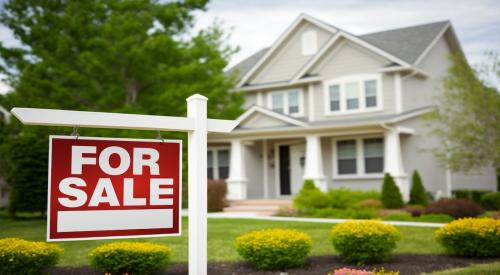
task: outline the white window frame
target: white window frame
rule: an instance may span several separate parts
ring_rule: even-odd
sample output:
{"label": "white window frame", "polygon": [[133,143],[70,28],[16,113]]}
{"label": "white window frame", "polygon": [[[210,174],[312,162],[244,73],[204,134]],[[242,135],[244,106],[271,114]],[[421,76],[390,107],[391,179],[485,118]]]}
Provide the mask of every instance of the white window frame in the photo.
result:
{"label": "white window frame", "polygon": [[[268,109],[273,110],[272,101],[273,94],[274,95],[279,94],[283,94],[284,101],[283,104],[284,111],[283,114],[288,115],[294,117],[303,117],[304,115],[304,99],[303,90],[301,89],[290,89],[288,90],[283,90],[270,92],[267,96],[267,103]],[[299,95],[299,109],[297,113],[290,114],[289,111],[289,100],[288,95],[290,92],[294,92],[297,91]]]}
{"label": "white window frame", "polygon": [[[219,176],[219,170],[218,155],[218,151],[222,151],[227,150],[229,154],[229,159],[230,157],[230,147],[228,146],[219,146],[215,147],[209,147],[207,150],[207,156],[209,151],[213,152],[212,153],[212,158],[213,180],[226,180],[224,179],[220,179]],[[229,161],[229,166],[230,164],[230,159]]]}
{"label": "white window frame", "polygon": [[[383,135],[364,135],[362,136],[340,137],[335,137],[331,139],[332,145],[332,163],[333,179],[341,180],[358,179],[381,179],[384,177],[385,165],[384,170],[380,173],[365,173],[364,156],[364,151],[363,140],[373,138],[381,138],[385,148],[385,138]],[[356,174],[339,174],[338,172],[337,141],[345,141],[347,140],[355,140],[356,148]],[[385,163],[385,149],[384,150],[384,165]]]}
{"label": "white window frame", "polygon": [[[325,115],[330,116],[352,114],[380,111],[383,110],[382,74],[361,74],[359,75],[351,75],[332,79],[324,83],[324,103]],[[349,110],[347,109],[346,84],[350,82],[359,82],[359,108]],[[377,81],[377,94],[376,92],[377,100],[377,105],[372,107],[366,107],[365,81],[373,80]],[[330,111],[330,98],[329,87],[333,85],[339,85],[340,95],[340,109],[335,111]]]}
{"label": "white window frame", "polygon": [[318,49],[318,36],[317,31],[313,30],[309,30],[304,32],[303,31],[301,38],[301,51],[303,56],[313,55],[317,53]]}

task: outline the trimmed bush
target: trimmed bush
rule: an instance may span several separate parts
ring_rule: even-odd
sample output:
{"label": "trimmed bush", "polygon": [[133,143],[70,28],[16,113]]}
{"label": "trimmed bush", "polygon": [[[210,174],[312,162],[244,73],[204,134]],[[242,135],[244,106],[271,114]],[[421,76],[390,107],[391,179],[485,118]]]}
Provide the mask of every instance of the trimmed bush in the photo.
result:
{"label": "trimmed bush", "polygon": [[449,254],[461,256],[476,257],[500,257],[500,220],[496,220],[489,218],[466,218],[451,222],[436,232],[436,239],[445,249]]}
{"label": "trimmed bush", "polygon": [[488,210],[500,210],[500,192],[490,192],[482,195],[480,202],[481,206]]}
{"label": "trimmed bush", "polygon": [[457,189],[452,191],[452,194],[454,198],[471,200],[479,204],[482,196],[483,195],[492,191],[487,190],[466,189]]}
{"label": "trimmed bush", "polygon": [[208,212],[221,212],[226,205],[226,201],[225,199],[227,191],[227,186],[225,181],[221,180],[209,180],[207,184],[207,204]]}
{"label": "trimmed bush", "polygon": [[328,208],[329,204],[329,200],[328,196],[317,188],[313,180],[305,180],[303,186],[298,195],[294,197],[293,201],[294,205],[298,210],[298,211],[302,213],[306,213],[310,212],[315,209]]}
{"label": "trimmed bush", "polygon": [[290,268],[302,266],[312,247],[312,241],[309,235],[299,231],[291,229],[265,229],[250,232],[237,237],[235,245],[236,249],[240,256],[256,265],[257,269],[273,270]]}
{"label": "trimmed bush", "polygon": [[330,234],[331,240],[335,249],[346,262],[360,265],[386,261],[395,247],[397,241],[401,239],[401,234],[394,226],[385,224],[379,221],[348,221],[334,226]]}
{"label": "trimmed bush", "polygon": [[425,207],[421,205],[408,205],[404,207],[404,210],[410,214],[414,217],[418,217],[422,215],[425,211]]}
{"label": "trimmed bush", "polygon": [[418,171],[415,170],[412,176],[412,186],[410,192],[410,199],[409,203],[415,205],[419,205],[426,206],[428,203],[428,199],[425,188],[423,184],[420,176],[418,172]]}
{"label": "trimmed bush", "polygon": [[170,258],[172,253],[169,247],[162,245],[149,243],[131,242],[115,242],[100,246],[92,250],[88,255],[90,264],[97,269],[105,273],[122,274],[128,273],[137,274],[150,274],[166,268],[170,262]]}
{"label": "trimmed bush", "polygon": [[363,200],[370,199],[380,199],[380,193],[376,191],[369,191],[353,190],[346,188],[337,188],[335,189],[330,189],[327,194],[329,201],[329,206],[332,208],[343,209],[358,208],[358,204]]}
{"label": "trimmed bush", "polygon": [[455,219],[467,217],[476,217],[482,214],[485,211],[476,203],[467,199],[444,199],[432,203],[428,205],[425,212],[428,214],[446,214],[451,216],[455,218]]}
{"label": "trimmed bush", "polygon": [[394,209],[403,207],[404,203],[399,189],[395,183],[393,178],[390,174],[386,173],[383,182],[381,199],[383,204],[386,208]]}
{"label": "trimmed bush", "polygon": [[7,238],[3,239],[0,239],[0,274],[8,275],[21,274],[39,274],[46,273],[48,268],[55,265],[63,251],[60,247],[42,242],[32,242],[15,238]]}

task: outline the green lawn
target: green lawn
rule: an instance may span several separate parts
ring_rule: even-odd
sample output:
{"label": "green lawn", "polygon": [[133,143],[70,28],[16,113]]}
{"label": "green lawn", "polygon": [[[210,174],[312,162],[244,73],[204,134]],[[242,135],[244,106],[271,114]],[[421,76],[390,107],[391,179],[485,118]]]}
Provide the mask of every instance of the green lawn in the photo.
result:
{"label": "green lawn", "polygon": [[[314,240],[312,255],[327,255],[335,253],[328,239],[328,236],[332,225],[320,223],[289,222],[275,221],[262,221],[239,219],[209,219],[208,224],[209,235],[208,240],[208,253],[209,261],[232,261],[241,260],[234,249],[234,237],[251,230],[274,227],[294,228],[308,233]],[[403,239],[399,243],[395,253],[435,254],[443,252],[435,242],[433,235],[435,228],[399,227],[403,235]],[[41,219],[19,220],[11,220],[4,215],[0,215],[0,238],[7,237],[17,237],[31,240],[44,241],[46,233],[46,221]],[[112,241],[70,241],[57,243],[66,250],[59,265],[87,265],[86,254],[94,247]],[[182,237],[170,237],[135,239],[135,241],[145,241],[166,244],[173,249],[173,262],[186,262],[188,257],[187,250],[187,218],[183,218],[182,228],[183,232]]]}
{"label": "green lawn", "polygon": [[484,275],[499,275],[500,273],[500,262],[496,262],[494,263],[484,264],[472,265],[468,267],[462,268],[452,269],[444,271],[430,273],[426,273],[426,274],[431,275],[475,275],[479,274]]}

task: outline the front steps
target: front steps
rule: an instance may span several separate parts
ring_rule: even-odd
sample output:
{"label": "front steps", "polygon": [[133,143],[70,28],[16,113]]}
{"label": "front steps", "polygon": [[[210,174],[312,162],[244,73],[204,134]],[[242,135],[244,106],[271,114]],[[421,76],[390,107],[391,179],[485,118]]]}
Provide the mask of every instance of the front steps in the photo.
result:
{"label": "front steps", "polygon": [[234,212],[245,213],[254,213],[259,216],[270,216],[276,213],[282,207],[292,206],[292,202],[291,199],[254,199],[250,200],[238,200],[228,201],[228,207],[224,208],[223,212],[229,212],[236,213]]}

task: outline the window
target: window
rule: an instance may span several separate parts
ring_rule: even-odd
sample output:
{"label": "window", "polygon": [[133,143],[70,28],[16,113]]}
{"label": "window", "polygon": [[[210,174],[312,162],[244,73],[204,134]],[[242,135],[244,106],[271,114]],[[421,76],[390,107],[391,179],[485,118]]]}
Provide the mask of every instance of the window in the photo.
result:
{"label": "window", "polygon": [[228,178],[229,174],[229,151],[227,150],[219,150],[218,152],[217,150],[218,158],[218,178],[220,179],[224,179]]}
{"label": "window", "polygon": [[336,111],[340,110],[340,89],[339,85],[331,85],[330,87],[329,85],[329,89],[330,107],[330,111]]}
{"label": "window", "polygon": [[376,107],[377,105],[377,92],[376,81],[374,80],[369,80],[364,82],[365,100],[366,106],[367,108],[372,107]]}
{"label": "window", "polygon": [[371,138],[369,139],[364,139],[363,144],[364,159],[365,173],[382,173],[384,169],[384,147],[382,138]]}
{"label": "window", "polygon": [[292,90],[290,91],[283,91],[273,92],[269,94],[268,107],[272,110],[276,112],[285,114],[293,116],[303,116],[302,101],[302,90]]}
{"label": "window", "polygon": [[325,83],[325,95],[326,99],[325,106],[326,113],[331,115],[338,114],[356,112],[360,112],[378,110],[382,109],[381,102],[381,79],[379,74],[371,74],[369,75],[363,75],[343,77]]}
{"label": "window", "polygon": [[358,109],[359,105],[359,83],[357,82],[349,82],[347,83],[346,84],[346,106],[348,110],[354,109]]}
{"label": "window", "polygon": [[318,48],[317,43],[317,35],[316,31],[307,31],[302,34],[302,54],[305,55],[312,55],[316,53]]}
{"label": "window", "polygon": [[207,179],[227,179],[229,175],[230,153],[228,149],[224,148],[218,149],[209,149],[207,152]]}
{"label": "window", "polygon": [[212,179],[214,178],[213,167],[213,152],[211,151],[207,151],[207,177],[208,179]]}
{"label": "window", "polygon": [[279,113],[284,113],[284,94],[282,93],[274,93],[271,95],[272,101],[272,110]]}
{"label": "window", "polygon": [[356,140],[346,140],[344,141],[338,141],[337,144],[338,169],[338,174],[357,174],[356,155]]}

